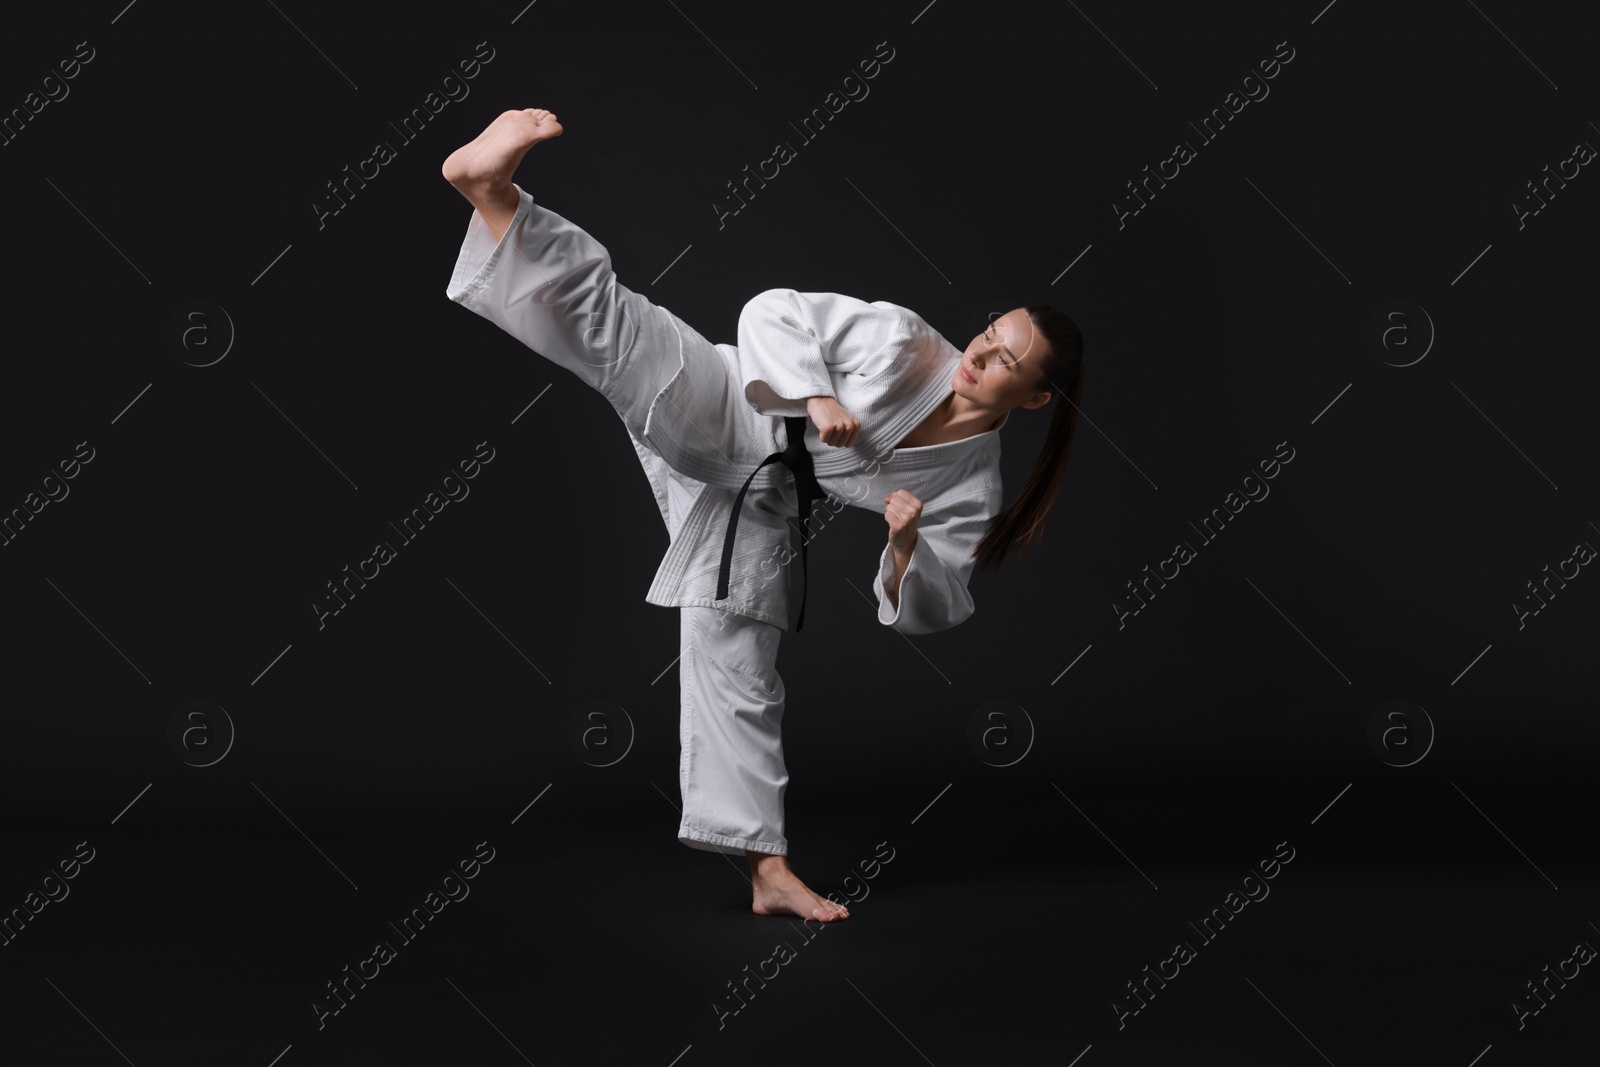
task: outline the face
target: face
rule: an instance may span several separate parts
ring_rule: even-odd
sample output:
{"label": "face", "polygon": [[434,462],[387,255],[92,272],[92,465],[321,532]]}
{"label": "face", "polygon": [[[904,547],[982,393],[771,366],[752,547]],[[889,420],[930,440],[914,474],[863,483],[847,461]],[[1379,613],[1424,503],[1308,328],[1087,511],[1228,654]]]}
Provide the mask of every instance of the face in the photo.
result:
{"label": "face", "polygon": [[1017,407],[1038,408],[1050,400],[1052,393],[1047,389],[1035,389],[1043,360],[1048,354],[1048,344],[1034,327],[1025,309],[1017,308],[993,320],[988,327],[969,343],[951,380],[952,389],[960,395],[988,409],[1007,411]]}

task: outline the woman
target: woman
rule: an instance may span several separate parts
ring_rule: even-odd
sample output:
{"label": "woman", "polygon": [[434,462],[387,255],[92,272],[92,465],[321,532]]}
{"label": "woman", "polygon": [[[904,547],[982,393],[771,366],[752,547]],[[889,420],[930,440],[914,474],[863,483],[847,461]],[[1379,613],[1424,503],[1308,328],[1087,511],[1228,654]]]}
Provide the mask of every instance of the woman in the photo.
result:
{"label": "woman", "polygon": [[[749,301],[740,315],[737,346],[710,343],[680,319],[618,283],[605,248],[582,229],[535,202],[511,177],[531,145],[564,132],[554,113],[532,108],[505,112],[444,162],[442,173],[475,208],[446,294],[601,392],[620,415],[652,487],[671,542],[646,599],[681,611],[680,785],[684,799],[678,840],[692,847],[748,857],[755,912],[834,921],[849,917],[848,907],[811,892],[788,867],[782,802],[787,780],[780,741],[785,688],[775,669],[779,635],[788,628],[789,526],[807,497],[803,542],[847,501],[882,513],[888,529],[874,585],[880,623],[908,634],[955,627],[975,610],[966,586],[974,566],[996,566],[1014,545],[1022,552],[1039,537],[1068,460],[1082,388],[1081,335],[1069,318],[1051,307],[1017,308],[999,317],[961,352],[906,308],[834,294],[772,289]],[[1023,491],[1002,513],[998,432],[1015,408],[1040,409],[1059,392],[1048,437]],[[821,514],[810,515],[811,495],[826,495]]]}

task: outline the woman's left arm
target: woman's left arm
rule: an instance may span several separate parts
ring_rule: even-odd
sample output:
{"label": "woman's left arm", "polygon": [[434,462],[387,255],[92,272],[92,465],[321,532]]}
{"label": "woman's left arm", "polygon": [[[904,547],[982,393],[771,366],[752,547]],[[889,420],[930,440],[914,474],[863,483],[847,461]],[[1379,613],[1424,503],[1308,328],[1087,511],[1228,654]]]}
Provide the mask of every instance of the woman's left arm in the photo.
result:
{"label": "woman's left arm", "polygon": [[[980,491],[949,500],[940,500],[925,508],[904,490],[899,490],[886,501],[885,517],[890,526],[890,537],[880,558],[876,585],[880,623],[907,634],[928,633],[955,627],[972,615],[976,607],[967,586],[976,562],[970,552],[986,532],[998,510],[998,490],[987,486]],[[908,536],[896,529],[897,511],[902,520],[909,511],[919,512]]]}

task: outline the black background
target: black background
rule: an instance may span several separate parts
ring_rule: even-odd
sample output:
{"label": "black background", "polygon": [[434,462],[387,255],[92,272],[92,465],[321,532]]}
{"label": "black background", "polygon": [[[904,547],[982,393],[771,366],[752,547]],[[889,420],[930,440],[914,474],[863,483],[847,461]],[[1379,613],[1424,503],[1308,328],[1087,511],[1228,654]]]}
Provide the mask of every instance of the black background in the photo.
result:
{"label": "black background", "polygon": [[[137,2],[8,15],[0,106],[8,115],[86,40],[95,57],[0,150],[9,221],[1,513],[9,514],[86,440],[95,458],[0,551],[6,608],[3,912],[86,840],[97,856],[0,951],[6,1063],[701,1063],[764,1059],[878,1063],[1592,1063],[1597,980],[1583,972],[1520,1029],[1510,1001],[1600,929],[1593,855],[1597,594],[1585,569],[1520,628],[1513,603],[1600,530],[1594,487],[1591,245],[1600,198],[1586,167],[1520,228],[1513,203],[1597,130],[1590,21],[1573,8],[1462,4],[1196,5],[569,3],[435,8]],[[516,180],[607,245],[622,281],[721,342],[759,290],[834,291],[914,308],[960,348],[996,312],[1052,302],[1086,335],[1083,424],[1042,544],[971,582],[978,613],[957,629],[908,638],[877,624],[871,594],[883,519],[852,508],[813,544],[806,630],[783,638],[790,859],[813,887],[861,901],[721,1028],[711,1004],[795,928],[750,914],[742,866],[677,845],[677,614],[642,601],[668,539],[630,444],[605,400],[443,295],[472,208],[439,176],[442,159],[505,109],[555,110],[566,134],[531,151]],[[460,901],[320,1031],[309,1003],[482,840],[497,852]],[[1281,841],[1297,851],[1260,901],[1121,1029],[1111,1006]],[[485,439],[496,458],[399,558],[320,630],[312,602]],[[196,699],[224,709],[237,735],[220,761],[191,767],[167,739],[177,709]],[[623,708],[635,734],[621,761],[595,768],[567,742],[571,718],[597,701]],[[969,723],[996,700],[1026,711],[1033,745],[1009,767],[987,765],[967,742]],[[193,300],[223,307],[235,333],[225,359],[192,367],[167,335]],[[1284,441],[1295,456],[1212,544],[1192,529]],[[1192,129],[1283,42],[1295,56],[1211,143]],[[895,54],[811,143],[792,129],[883,43]],[[412,140],[392,129],[482,43],[494,57]],[[1113,606],[1182,540],[1198,557],[1123,627]],[[1007,499],[1030,471],[1048,416],[1019,411],[1004,433]],[[1386,762],[1367,740],[1374,712],[1392,699],[1423,707],[1404,752]],[[1184,140],[1197,154],[1139,213],[1119,221],[1112,205]],[[381,140],[397,155],[321,225],[313,205]],[[782,140],[797,156],[720,227],[715,205]],[[1366,340],[1375,313],[1398,300],[1425,308],[1385,360]],[[882,841],[896,852],[868,883],[859,870]]]}

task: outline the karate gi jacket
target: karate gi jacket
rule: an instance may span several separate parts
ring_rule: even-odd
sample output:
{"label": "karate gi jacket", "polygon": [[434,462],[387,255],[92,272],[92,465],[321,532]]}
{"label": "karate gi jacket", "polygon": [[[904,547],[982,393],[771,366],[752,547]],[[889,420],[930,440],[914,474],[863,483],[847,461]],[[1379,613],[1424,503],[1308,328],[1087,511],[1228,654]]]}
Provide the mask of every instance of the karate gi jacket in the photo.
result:
{"label": "karate gi jacket", "polygon": [[[777,566],[798,566],[787,526],[754,524],[746,541],[752,498],[764,479],[781,493],[781,515],[796,514],[792,475],[775,463],[756,474],[738,526],[729,599],[713,600],[727,516],[737,489],[762,458],[785,445],[784,417],[805,414],[805,397],[830,395],[862,422],[856,444],[842,449],[824,444],[808,418],[805,443],[826,499],[816,506],[806,530],[819,536],[846,503],[885,514],[884,498],[903,488],[924,502],[915,544],[894,603],[886,593],[895,571],[887,536],[871,578],[879,623],[912,635],[956,627],[976,610],[967,585],[976,562],[968,557],[1001,508],[1000,433],[1009,412],[989,431],[953,442],[916,448],[894,447],[948,396],[962,353],[911,310],[885,301],[867,302],[840,294],[770,289],[746,302],[739,317],[737,346],[723,345],[734,390],[719,382],[698,383],[690,362],[664,392],[663,404],[688,403],[693,396],[722,398],[704,417],[730,434],[717,440],[729,456],[743,456],[731,470],[709,460],[698,432],[689,437],[655,424],[656,408],[646,434],[658,450],[634,442],[649,477],[678,449],[686,472],[711,484],[681,524],[645,599],[654,604],[707,603],[772,621],[787,630],[788,600],[776,597]],[[749,607],[748,600],[767,600],[782,613],[782,623]],[[741,572],[760,595],[735,605]],[[839,580],[824,570],[807,578],[811,582]],[[757,443],[752,450],[738,440],[740,428]]]}
{"label": "karate gi jacket", "polygon": [[[541,211],[521,187],[518,214],[499,243],[475,211],[445,295],[529,344],[526,316],[540,312],[527,295],[578,276],[645,318],[641,336],[676,338],[676,350],[636,353],[632,358],[669,361],[652,380],[671,379],[653,394],[625,404],[614,386],[606,394],[620,413],[655,497],[671,542],[644,599],[655,606],[711,606],[790,629],[786,567],[801,566],[787,521],[797,514],[793,475],[780,463],[766,465],[752,480],[739,517],[728,598],[715,598],[727,522],[736,493],[763,458],[787,445],[784,417],[805,415],[805,397],[830,395],[862,423],[855,445],[826,446],[808,418],[805,443],[824,497],[805,528],[814,538],[847,503],[884,515],[886,497],[903,488],[924,502],[915,544],[894,602],[886,592],[895,570],[884,523],[884,546],[871,582],[879,623],[910,635],[956,627],[976,610],[967,586],[975,563],[969,555],[1001,508],[1000,436],[1009,411],[990,429],[962,440],[914,448],[894,447],[947,397],[962,353],[911,310],[888,302],[778,288],[760,293],[743,305],[735,345],[710,343],[675,316],[615,282],[604,247],[566,222],[558,243],[532,230]],[[532,263],[527,254],[503,254],[506,240],[520,233],[519,248],[559,247],[568,261]],[[692,504],[675,525],[669,512],[668,480],[695,490]],[[810,583],[840,581],[838,574],[807,575]]]}

